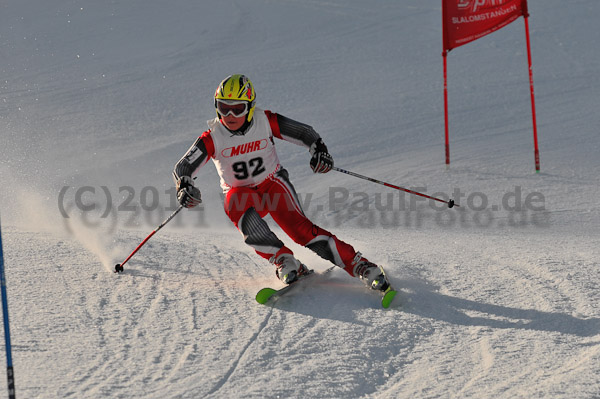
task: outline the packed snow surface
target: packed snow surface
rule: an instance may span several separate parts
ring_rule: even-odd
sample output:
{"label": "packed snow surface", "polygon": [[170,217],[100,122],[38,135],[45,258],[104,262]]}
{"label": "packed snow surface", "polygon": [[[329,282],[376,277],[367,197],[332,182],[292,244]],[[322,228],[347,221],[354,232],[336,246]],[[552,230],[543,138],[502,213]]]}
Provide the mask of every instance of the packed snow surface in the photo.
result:
{"label": "packed snow surface", "polygon": [[[600,1],[529,0],[530,26],[542,172],[535,173],[525,30],[522,17],[500,31],[452,51],[448,57],[451,165],[446,168],[444,156],[441,2],[412,0],[159,1],[19,0],[0,4],[0,206],[17,398],[600,398],[600,273],[599,269],[600,97]],[[196,183],[204,195],[201,210],[185,210],[160,231],[126,264],[123,275],[111,271],[175,209],[171,169],[215,115],[211,98],[218,83],[233,72],[247,74],[256,86],[258,105],[313,126],[323,138],[339,167],[444,199],[454,198],[459,207],[452,208],[334,171],[322,176],[311,173],[307,149],[278,140],[278,153],[304,203],[305,214],[386,269],[399,293],[391,309],[381,309],[378,296],[340,269],[318,276],[266,307],[253,299],[260,287],[281,287],[270,264],[255,254],[224,215],[217,175],[211,163],[199,171]],[[329,263],[295,244],[273,225],[273,229],[304,263],[322,273]],[[7,381],[0,377],[0,396]]]}

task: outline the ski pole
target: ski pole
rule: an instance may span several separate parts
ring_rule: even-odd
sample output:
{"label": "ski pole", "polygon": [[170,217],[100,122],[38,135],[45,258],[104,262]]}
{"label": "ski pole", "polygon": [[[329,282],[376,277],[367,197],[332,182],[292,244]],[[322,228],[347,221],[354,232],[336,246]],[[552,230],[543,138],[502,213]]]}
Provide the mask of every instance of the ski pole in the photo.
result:
{"label": "ski pole", "polygon": [[5,344],[7,364],[7,381],[8,395],[9,399],[15,399],[15,385],[14,372],[12,360],[12,353],[10,333],[7,293],[3,254],[1,232],[0,233],[0,277],[1,289],[2,303],[4,327]]}
{"label": "ski pole", "polygon": [[151,232],[125,260],[121,263],[115,265],[115,273],[124,272],[123,266],[150,238],[176,216],[179,211],[184,207],[181,204],[171,215],[158,226],[155,230]]}
{"label": "ski pole", "polygon": [[337,171],[343,173],[359,178],[366,180],[408,193],[420,196],[448,204],[448,207],[451,208],[455,206],[459,208],[459,205],[454,203],[454,200],[451,199],[447,201],[439,198],[434,197],[405,188],[388,183],[369,177],[362,175],[346,170],[336,167],[331,168]]}

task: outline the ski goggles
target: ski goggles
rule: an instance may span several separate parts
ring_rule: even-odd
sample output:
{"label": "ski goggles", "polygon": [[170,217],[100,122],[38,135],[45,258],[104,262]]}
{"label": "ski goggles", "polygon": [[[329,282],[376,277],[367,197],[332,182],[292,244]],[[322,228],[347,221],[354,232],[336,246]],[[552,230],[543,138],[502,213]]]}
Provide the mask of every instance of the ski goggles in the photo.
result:
{"label": "ski goggles", "polygon": [[247,101],[223,100],[217,100],[216,105],[217,105],[217,109],[220,115],[224,117],[230,114],[236,117],[240,117],[247,114],[249,110],[249,105]]}

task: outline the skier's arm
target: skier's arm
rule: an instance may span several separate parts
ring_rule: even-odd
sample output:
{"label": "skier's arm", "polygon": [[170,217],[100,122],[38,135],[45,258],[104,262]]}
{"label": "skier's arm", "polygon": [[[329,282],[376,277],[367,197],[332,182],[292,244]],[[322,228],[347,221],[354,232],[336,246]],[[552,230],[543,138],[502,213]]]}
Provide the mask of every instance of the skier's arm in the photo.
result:
{"label": "skier's arm", "polygon": [[320,139],[320,135],[310,126],[296,121],[279,114],[273,113],[266,111],[272,131],[275,137],[299,145],[309,148],[315,142]]}
{"label": "skier's arm", "polygon": [[183,157],[176,164],[173,172],[173,176],[176,183],[181,180],[182,177],[191,177],[203,166],[207,163],[214,153],[214,146],[209,135],[205,133],[200,137],[196,141],[189,149]]}
{"label": "skier's arm", "polygon": [[311,156],[310,166],[315,173],[326,173],[332,169],[333,165],[333,159],[319,134],[310,126],[293,120],[284,116],[266,111],[267,116],[274,136],[287,141],[309,148]]}
{"label": "skier's arm", "polygon": [[195,142],[181,159],[176,164],[173,172],[173,176],[176,184],[177,198],[180,204],[187,208],[192,208],[201,203],[201,194],[199,189],[194,186],[192,176],[196,173],[198,169],[205,165],[214,153],[214,146],[207,132]]}

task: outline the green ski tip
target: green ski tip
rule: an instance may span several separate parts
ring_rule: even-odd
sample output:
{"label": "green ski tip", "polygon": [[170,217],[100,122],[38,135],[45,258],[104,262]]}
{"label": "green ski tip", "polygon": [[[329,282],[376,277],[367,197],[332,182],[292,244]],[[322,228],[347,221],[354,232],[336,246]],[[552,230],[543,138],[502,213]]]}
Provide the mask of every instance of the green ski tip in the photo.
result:
{"label": "green ski tip", "polygon": [[262,288],[256,295],[256,301],[261,304],[264,304],[268,302],[272,295],[276,293],[278,291],[277,290],[270,288]]}
{"label": "green ski tip", "polygon": [[398,292],[392,289],[389,289],[384,295],[381,302],[383,308],[387,309],[388,308],[395,297],[397,293]]}

